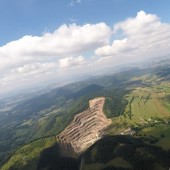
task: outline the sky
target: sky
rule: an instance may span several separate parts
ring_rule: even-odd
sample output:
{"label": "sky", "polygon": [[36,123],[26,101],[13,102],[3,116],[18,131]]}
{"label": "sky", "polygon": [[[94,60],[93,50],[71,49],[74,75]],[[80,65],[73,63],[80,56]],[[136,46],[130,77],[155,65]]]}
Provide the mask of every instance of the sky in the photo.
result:
{"label": "sky", "polygon": [[77,78],[78,79],[82,76],[100,73],[104,69],[115,66],[145,59],[169,55],[170,43],[170,1],[166,0],[59,0],[0,0],[0,90],[0,95],[5,94],[22,89],[39,85],[42,86],[52,82],[62,82]]}

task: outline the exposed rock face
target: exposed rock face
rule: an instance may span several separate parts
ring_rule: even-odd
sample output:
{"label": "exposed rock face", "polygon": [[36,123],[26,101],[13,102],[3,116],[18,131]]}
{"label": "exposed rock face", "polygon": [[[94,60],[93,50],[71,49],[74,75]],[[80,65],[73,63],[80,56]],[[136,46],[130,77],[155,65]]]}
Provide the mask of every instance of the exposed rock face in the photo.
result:
{"label": "exposed rock face", "polygon": [[70,124],[70,125],[66,127],[64,131],[60,133],[57,137],[62,148],[62,151],[66,153],[68,152],[81,153],[93,144],[99,139],[100,139],[103,133],[103,130],[111,124],[111,120],[106,118],[105,114],[103,112],[103,108],[105,100],[105,98],[104,97],[100,97],[89,101],[89,108],[86,110],[76,115],[75,116],[73,120]]}

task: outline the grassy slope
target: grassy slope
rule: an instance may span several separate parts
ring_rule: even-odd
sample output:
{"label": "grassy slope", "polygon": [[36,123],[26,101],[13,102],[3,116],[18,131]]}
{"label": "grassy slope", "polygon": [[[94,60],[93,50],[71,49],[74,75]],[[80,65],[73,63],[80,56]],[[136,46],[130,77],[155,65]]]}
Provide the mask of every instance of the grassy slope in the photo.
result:
{"label": "grassy slope", "polygon": [[[160,139],[155,145],[164,146],[165,149],[169,149],[170,147],[168,142],[170,138],[169,130],[170,128],[166,122],[170,116],[170,112],[169,107],[170,103],[169,101],[170,87],[168,81],[163,81],[160,83],[157,82],[157,77],[151,76],[148,79],[148,75],[143,77],[139,77],[133,78],[147,83],[151,85],[146,87],[140,86],[136,87],[130,92],[126,95],[118,93],[119,97],[123,99],[113,107],[119,112],[109,112],[107,116],[111,117],[113,122],[111,127],[108,130],[110,135],[114,135],[122,132],[130,126],[133,127],[139,127],[140,129],[139,135],[143,136],[144,135],[150,136],[152,135]],[[62,122],[60,117],[55,116],[52,114],[48,113],[48,115],[43,117],[38,120],[38,128],[41,135],[45,132],[50,135],[54,133],[58,126],[62,126],[64,122],[69,122],[73,115]],[[9,169],[10,164],[18,165],[18,167],[24,167],[24,160],[20,159],[21,153],[17,151],[11,158],[9,162],[2,167],[6,167],[6,170]],[[35,148],[33,147],[32,151],[28,154],[28,158],[35,163],[32,164],[35,165],[36,161],[34,161],[38,159],[40,152],[46,147],[40,147],[38,152],[34,152]],[[96,96],[105,94],[108,98],[112,98],[116,91],[111,91],[112,89],[107,90],[82,99],[82,101],[86,100],[91,97],[95,97]],[[125,111],[122,115],[118,115],[121,113],[121,109],[117,106],[125,100],[129,101],[126,106]],[[78,102],[71,108],[71,112],[75,114],[79,111],[77,108],[81,107],[83,102]],[[121,161],[125,161],[121,158],[116,161]],[[109,163],[111,164],[115,162],[114,159]],[[53,143],[52,141],[48,146],[49,148]],[[29,165],[29,161],[27,161],[25,165]],[[36,147],[36,146],[33,142],[30,146],[32,145]],[[155,84],[150,84],[152,80]],[[35,133],[37,138],[39,133]],[[162,138],[160,135],[160,133],[164,135]],[[96,163],[92,166],[98,166]],[[26,124],[30,124],[29,120]],[[115,97],[113,101],[117,100]],[[22,129],[21,131],[18,133],[22,133]],[[32,169],[36,169],[33,166]],[[52,127],[47,127],[50,125]],[[24,169],[29,169],[28,167]],[[37,155],[34,153],[38,153]],[[106,166],[100,165],[104,167]],[[22,150],[25,146],[21,150]]]}
{"label": "grassy slope", "polygon": [[170,143],[169,145],[170,137],[170,110],[169,108],[170,102],[169,98],[170,94],[170,81],[157,81],[160,79],[156,76],[146,75],[145,76],[132,78],[132,81],[136,80],[140,80],[147,84],[144,86],[140,86],[133,88],[130,92],[126,94],[123,98],[128,101],[123,114],[117,117],[112,117],[112,122],[113,120],[112,126],[108,130],[110,135],[118,134],[125,131],[129,126],[133,129],[138,129],[137,136],[142,137],[148,137],[150,141],[154,137],[158,139],[155,145],[160,146],[167,150],[170,149]]}
{"label": "grassy slope", "polygon": [[[156,89],[158,88],[138,88],[123,97],[128,101],[124,114],[117,117],[112,117],[113,124],[109,130],[109,134],[114,135],[124,131],[127,127],[131,126],[135,126],[139,127],[149,123],[149,121],[156,121],[158,117],[162,119],[168,117],[169,113],[165,107],[163,103],[164,99],[163,99],[167,94],[163,92],[159,93]],[[12,166],[22,169],[32,169],[36,169],[36,165],[38,161],[40,153],[46,148],[52,146],[55,142],[53,138],[49,138],[41,140],[29,144],[23,147],[16,152],[7,163],[2,168],[2,170],[8,170]],[[156,145],[160,146],[164,146],[165,150],[170,148],[169,143],[170,135],[169,131],[170,127],[164,124],[160,124],[162,125],[151,127],[144,127],[140,132],[141,137],[144,134],[148,136],[152,135],[160,139],[156,144]],[[98,167],[103,168],[110,166],[116,166],[118,162],[127,167],[131,167],[131,164],[122,158],[117,157],[109,161],[107,164],[97,163],[85,166],[85,169],[98,169]],[[46,123],[47,120],[44,117],[39,123]],[[131,118],[129,117],[128,112],[131,107]],[[164,137],[159,136],[163,133]],[[165,95],[160,98],[163,93]],[[59,118],[56,118],[56,122],[57,120]],[[132,98],[134,98],[133,100],[132,102]],[[159,109],[161,109],[162,113]]]}
{"label": "grassy slope", "polygon": [[[129,103],[126,108],[125,111],[124,115],[126,119],[129,123],[137,123],[141,124],[150,119],[153,119],[157,117],[162,118],[168,118],[170,115],[170,114],[166,108],[164,107],[162,99],[160,97],[161,94],[153,88],[138,88],[134,90],[129,94],[125,96]],[[133,98],[133,102],[132,100]]]}
{"label": "grassy slope", "polygon": [[16,168],[18,170],[24,170],[22,169],[32,170],[36,169],[40,154],[44,149],[49,147],[55,144],[56,140],[55,137],[48,137],[50,138],[41,139],[34,142],[28,144],[18,149],[8,161],[7,163],[2,166],[1,170],[7,170],[11,169],[11,170]]}

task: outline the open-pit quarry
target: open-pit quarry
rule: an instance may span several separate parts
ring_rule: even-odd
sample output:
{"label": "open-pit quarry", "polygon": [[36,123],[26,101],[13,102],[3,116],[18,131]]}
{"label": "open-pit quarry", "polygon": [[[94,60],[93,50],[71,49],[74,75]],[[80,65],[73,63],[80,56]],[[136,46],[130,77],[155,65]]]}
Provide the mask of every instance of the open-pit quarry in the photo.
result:
{"label": "open-pit quarry", "polygon": [[98,97],[100,98],[95,98],[89,101],[89,108],[86,110],[74,116],[74,118],[70,124],[57,136],[57,140],[58,140],[61,147],[62,151],[63,154],[68,153],[76,153],[76,154],[80,153],[84,151],[102,137],[104,130],[111,124],[111,120],[106,118],[105,114],[103,112],[103,107],[105,102],[105,98],[103,97]]}

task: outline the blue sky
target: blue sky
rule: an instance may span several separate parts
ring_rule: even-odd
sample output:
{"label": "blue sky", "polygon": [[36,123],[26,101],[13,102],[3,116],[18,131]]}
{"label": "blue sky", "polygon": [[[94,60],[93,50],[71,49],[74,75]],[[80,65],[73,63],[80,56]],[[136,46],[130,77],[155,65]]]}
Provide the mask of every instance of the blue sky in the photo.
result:
{"label": "blue sky", "polygon": [[84,76],[89,76],[103,73],[103,70],[107,71],[111,66],[112,68],[130,63],[153,59],[157,57],[170,56],[170,5],[170,1],[166,0],[98,0],[35,0],[0,0],[0,90],[0,95],[5,94],[23,89],[24,90],[31,87],[47,85],[53,83],[60,84],[78,80]]}
{"label": "blue sky", "polygon": [[163,21],[168,22],[170,21],[170,11],[169,9],[170,5],[170,1],[164,0],[83,0],[79,3],[76,3],[76,1],[66,0],[0,0],[0,45],[3,45],[9,42],[20,38],[25,35],[40,35],[44,32],[48,31],[52,32],[59,26],[64,23],[68,24],[72,22],[75,22],[79,24],[104,22],[111,26],[115,23],[119,21],[123,20],[130,16],[134,16],[138,11],[143,10],[148,13],[153,13],[161,17]]}

